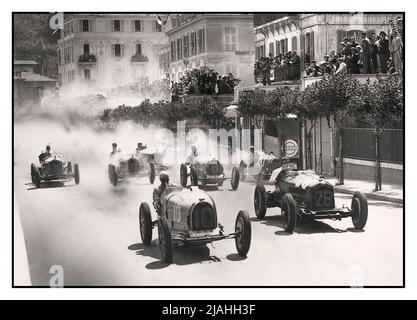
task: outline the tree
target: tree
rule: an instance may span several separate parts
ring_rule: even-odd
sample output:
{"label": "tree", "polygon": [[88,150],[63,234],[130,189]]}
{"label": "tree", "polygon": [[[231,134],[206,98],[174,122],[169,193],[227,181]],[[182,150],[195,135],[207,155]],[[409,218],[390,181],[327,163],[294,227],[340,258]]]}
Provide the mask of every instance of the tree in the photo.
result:
{"label": "tree", "polygon": [[378,77],[372,84],[368,79],[368,82],[360,86],[357,96],[354,98],[354,102],[357,107],[355,114],[357,119],[369,123],[374,128],[375,144],[375,172],[374,181],[375,185],[374,190],[378,191],[382,189],[382,175],[381,164],[380,143],[383,130],[388,126],[403,118],[404,114],[403,80],[402,75],[396,74],[392,74],[385,78]]}
{"label": "tree", "polygon": [[355,77],[349,74],[340,74],[332,76],[328,76],[323,79],[312,84],[310,95],[310,99],[315,99],[311,102],[319,106],[320,114],[326,117],[330,128],[332,120],[336,127],[336,133],[335,140],[337,141],[338,148],[337,153],[338,159],[336,172],[338,180],[337,184],[344,184],[343,151],[343,130],[344,122],[348,116],[354,114],[355,106],[353,98],[357,96],[359,88],[359,82]]}

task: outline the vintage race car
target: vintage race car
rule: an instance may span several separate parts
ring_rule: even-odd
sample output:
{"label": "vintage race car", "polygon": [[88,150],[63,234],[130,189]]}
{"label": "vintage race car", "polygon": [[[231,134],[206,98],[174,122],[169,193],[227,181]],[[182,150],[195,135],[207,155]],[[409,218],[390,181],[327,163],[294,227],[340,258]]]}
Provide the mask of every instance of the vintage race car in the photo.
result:
{"label": "vintage race car", "polygon": [[327,219],[340,220],[343,218],[351,217],[355,229],[362,230],[366,225],[368,214],[368,204],[366,196],[360,192],[355,192],[352,199],[351,208],[345,207],[339,208],[335,208],[334,187],[320,176],[309,170],[303,171],[298,171],[295,163],[287,163],[280,168],[276,178],[275,186],[275,190],[267,192],[263,184],[258,184],[255,189],[254,198],[254,204],[256,216],[261,219],[265,217],[267,208],[280,207],[283,217],[284,229],[288,232],[293,232],[297,222],[301,222],[304,218],[317,219]]}
{"label": "vintage race car", "polygon": [[74,164],[73,168],[70,161],[66,162],[63,155],[58,153],[49,155],[44,153],[39,156],[40,166],[36,166],[33,162],[31,165],[31,179],[33,184],[38,188],[40,187],[42,181],[48,182],[51,181],[70,181],[74,178],[75,183],[79,185],[80,179],[80,175],[79,168],[78,164]]}
{"label": "vintage race car", "polygon": [[234,238],[237,251],[239,255],[245,257],[249,251],[251,240],[251,225],[249,216],[247,212],[243,210],[239,211],[235,224],[235,232],[226,234],[222,225],[218,223],[216,206],[212,198],[205,192],[196,187],[185,188],[176,186],[174,187],[169,187],[161,194],[161,211],[156,221],[152,221],[150,206],[145,202],[141,203],[139,210],[139,223],[141,238],[144,245],[150,245],[152,238],[152,228],[158,226],[159,245],[163,261],[170,264],[173,260],[173,246],[176,245],[180,246],[186,244],[204,245],[216,241]]}
{"label": "vintage race car", "polygon": [[187,163],[181,164],[180,171],[180,180],[183,187],[187,186],[188,178],[190,176],[190,181],[192,186],[198,186],[199,182],[203,185],[215,185],[222,186],[225,180],[231,180],[231,186],[234,191],[238,189],[240,179],[239,175],[239,171],[237,167],[232,167],[231,177],[226,177],[224,172],[224,168],[222,164],[216,159],[211,157],[199,157],[193,164]]}
{"label": "vintage race car", "polygon": [[155,163],[151,162],[147,163],[135,154],[127,154],[115,153],[111,158],[111,162],[108,166],[108,174],[111,185],[112,184],[116,187],[120,179],[125,179],[133,177],[149,177],[150,184],[154,183],[156,174]]}
{"label": "vintage race car", "polygon": [[268,181],[273,171],[281,166],[281,160],[273,155],[268,155],[262,152],[256,152],[253,163],[251,164],[248,156],[247,159],[241,160],[239,165],[240,181],[245,181],[246,176],[250,176],[254,177],[257,183],[263,181]]}
{"label": "vintage race car", "polygon": [[161,172],[161,171],[165,171],[169,169],[168,165],[164,163],[164,157],[162,153],[158,152],[152,152],[154,153],[141,151],[142,152],[137,153],[137,157],[142,164],[143,165],[150,164],[148,163],[153,163],[157,174]]}

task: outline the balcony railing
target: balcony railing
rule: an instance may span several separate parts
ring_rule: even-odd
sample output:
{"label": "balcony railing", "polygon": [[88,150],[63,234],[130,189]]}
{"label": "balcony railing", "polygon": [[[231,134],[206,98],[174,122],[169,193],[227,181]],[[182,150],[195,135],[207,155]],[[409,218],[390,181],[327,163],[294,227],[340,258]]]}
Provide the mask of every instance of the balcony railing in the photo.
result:
{"label": "balcony railing", "polygon": [[147,56],[142,55],[138,54],[136,54],[131,57],[131,62],[147,62],[149,61]]}
{"label": "balcony railing", "polygon": [[79,63],[96,63],[97,61],[95,55],[91,54],[87,55],[88,54],[84,54],[79,57]]}
{"label": "balcony railing", "polygon": [[266,58],[262,58],[255,63],[254,71],[255,79],[255,83],[262,83],[265,85],[269,85],[273,82],[288,81],[293,81],[301,79],[301,66],[300,61],[298,58],[291,61],[286,61],[282,62],[275,59]]}

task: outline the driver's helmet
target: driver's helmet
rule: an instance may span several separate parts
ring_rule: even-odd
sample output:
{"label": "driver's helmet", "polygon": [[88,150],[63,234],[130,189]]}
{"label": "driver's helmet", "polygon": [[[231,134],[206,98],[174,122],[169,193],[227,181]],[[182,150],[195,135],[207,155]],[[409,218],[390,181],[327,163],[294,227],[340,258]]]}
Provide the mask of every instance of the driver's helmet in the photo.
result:
{"label": "driver's helmet", "polygon": [[161,183],[168,183],[170,178],[168,174],[165,172],[161,172],[159,178]]}
{"label": "driver's helmet", "polygon": [[112,143],[112,147],[115,148],[117,147],[117,143]]}
{"label": "driver's helmet", "polygon": [[48,151],[49,152],[51,148],[48,144],[46,147],[46,151]]}
{"label": "driver's helmet", "polygon": [[251,152],[254,152],[255,149],[254,146],[250,146],[249,149]]}
{"label": "driver's helmet", "polygon": [[281,160],[281,165],[285,164],[290,162],[289,158],[287,157],[282,157]]}

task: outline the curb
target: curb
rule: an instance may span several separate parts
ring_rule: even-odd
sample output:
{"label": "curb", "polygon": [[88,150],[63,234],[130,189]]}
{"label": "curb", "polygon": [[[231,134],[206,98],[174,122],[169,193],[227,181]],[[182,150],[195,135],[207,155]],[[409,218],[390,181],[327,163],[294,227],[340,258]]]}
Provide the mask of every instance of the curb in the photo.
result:
{"label": "curb", "polygon": [[[366,197],[370,199],[382,201],[386,201],[388,202],[400,204],[402,205],[403,203],[403,199],[382,195],[377,194],[370,192],[365,192]],[[353,195],[355,191],[350,190],[342,187],[335,186],[334,188],[335,192],[336,192]]]}

